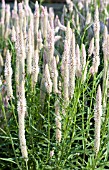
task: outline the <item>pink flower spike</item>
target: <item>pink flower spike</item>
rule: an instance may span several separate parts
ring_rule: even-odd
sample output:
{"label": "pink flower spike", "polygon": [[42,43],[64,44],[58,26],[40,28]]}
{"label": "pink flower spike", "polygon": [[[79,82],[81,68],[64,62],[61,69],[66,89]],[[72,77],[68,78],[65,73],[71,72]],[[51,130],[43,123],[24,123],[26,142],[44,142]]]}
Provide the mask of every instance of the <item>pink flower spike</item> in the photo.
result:
{"label": "pink flower spike", "polygon": [[2,8],[6,8],[5,7],[6,3],[5,5],[5,0],[2,0]]}

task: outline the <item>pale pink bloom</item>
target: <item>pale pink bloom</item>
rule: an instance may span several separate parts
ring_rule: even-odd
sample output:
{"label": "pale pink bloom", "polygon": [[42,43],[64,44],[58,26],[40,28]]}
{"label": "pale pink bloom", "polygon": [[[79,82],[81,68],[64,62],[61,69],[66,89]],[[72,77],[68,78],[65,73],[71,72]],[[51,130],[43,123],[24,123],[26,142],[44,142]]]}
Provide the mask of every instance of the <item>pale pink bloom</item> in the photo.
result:
{"label": "pale pink bloom", "polygon": [[100,64],[99,49],[100,51],[99,41],[100,37],[99,39],[100,28],[99,15],[98,6],[96,6],[95,14],[94,21],[94,28],[95,42],[94,54],[93,61],[92,65],[94,69],[94,74],[98,72],[98,68]]}
{"label": "pale pink bloom", "polygon": [[70,98],[72,98],[74,93],[75,85],[75,80],[76,66],[76,62],[75,47],[75,36],[73,32],[72,34],[70,48],[70,54],[69,52],[70,56],[69,73],[69,94]]}
{"label": "pale pink bloom", "polygon": [[91,13],[89,12],[87,12],[86,22],[86,26],[87,25],[91,23]]}
{"label": "pale pink bloom", "polygon": [[32,68],[32,83],[34,88],[35,86],[35,85],[37,82],[38,78],[39,68],[38,64],[39,58],[38,50],[36,49],[33,57]]}
{"label": "pale pink bloom", "polygon": [[53,57],[53,59],[51,61],[51,69],[50,73],[51,71],[51,76],[53,83],[53,89],[54,93],[58,93],[58,73],[56,61],[55,57]]}
{"label": "pale pink bloom", "polygon": [[41,11],[42,9],[41,14],[41,30],[43,37],[43,39],[44,37],[46,42],[47,38],[47,30],[48,20],[48,16],[47,7],[45,7],[41,6]]}
{"label": "pale pink bloom", "polygon": [[62,37],[57,35],[56,37],[55,35],[54,43],[61,39]]}
{"label": "pale pink bloom", "polygon": [[6,58],[5,65],[5,76],[6,82],[7,92],[7,96],[10,98],[14,97],[13,96],[12,83],[12,74],[11,61],[11,56],[9,50],[7,50]]}
{"label": "pale pink bloom", "polygon": [[48,64],[46,64],[45,67],[44,75],[45,79],[45,87],[48,94],[49,92],[49,95],[52,91],[52,82],[50,76],[49,67],[48,69]]}
{"label": "pale pink bloom", "polygon": [[50,63],[54,55],[54,39],[55,41],[54,36],[54,29],[50,28],[49,29],[47,38],[47,42],[48,54],[48,59],[49,61],[48,62],[50,67]]}
{"label": "pale pink bloom", "polygon": [[2,8],[6,8],[5,7],[6,3],[5,5],[5,0],[2,0]]}
{"label": "pale pink bloom", "polygon": [[50,7],[49,10],[49,20],[50,26],[53,30],[54,28],[54,11],[52,7]]}
{"label": "pale pink bloom", "polygon": [[86,51],[85,46],[86,45],[82,44],[82,51],[81,62],[83,73],[83,81],[87,80],[86,79],[87,70],[86,61]]}
{"label": "pale pink bloom", "polygon": [[31,74],[32,70],[32,59],[33,55],[31,54],[33,54],[32,41],[32,31],[29,27],[28,32],[28,45],[27,43],[28,47],[27,58],[27,73],[30,74]]}
{"label": "pale pink bloom", "polygon": [[90,42],[88,52],[90,57],[94,52],[94,37],[93,37]]}
{"label": "pale pink bloom", "polygon": [[82,10],[84,7],[83,3],[80,1],[78,3],[79,10]]}
{"label": "pale pink bloom", "polygon": [[1,68],[4,64],[3,58],[0,52],[0,66]]}
{"label": "pale pink bloom", "polygon": [[59,100],[56,100],[55,105],[55,112],[56,116],[55,120],[56,124],[56,140],[57,142],[61,142],[62,135],[61,128],[61,122],[60,109]]}
{"label": "pale pink bloom", "polygon": [[80,52],[79,45],[77,43],[76,50],[76,75],[77,77],[81,77],[82,73],[82,68],[80,58]]}
{"label": "pale pink bloom", "polygon": [[97,91],[96,98],[96,103],[94,115],[95,125],[95,140],[94,147],[96,155],[97,155],[100,147],[100,135],[101,121],[102,111],[102,107],[101,102],[102,104],[102,99],[101,88],[99,84]]}
{"label": "pale pink bloom", "polygon": [[64,102],[67,103],[69,102],[69,47],[67,41],[68,40],[65,40],[64,45],[64,51],[63,56],[61,69],[63,78],[63,84],[64,98]]}
{"label": "pale pink bloom", "polygon": [[39,8],[38,1],[36,1],[35,6],[34,19],[34,28],[35,38],[37,39],[38,34],[39,22],[40,13],[39,12]]}
{"label": "pale pink bloom", "polygon": [[16,33],[14,25],[12,28],[11,35],[11,41],[14,42],[16,41]]}
{"label": "pale pink bloom", "polygon": [[66,31],[66,27],[63,25],[61,23],[58,18],[58,26],[61,30]]}
{"label": "pale pink bloom", "polygon": [[41,30],[38,31],[38,36],[37,40],[38,44],[38,50],[41,50],[43,46],[42,40],[43,41],[42,39]]}
{"label": "pale pink bloom", "polygon": [[18,12],[17,11],[18,9],[17,8],[17,0],[15,0],[14,3],[14,11]]}
{"label": "pale pink bloom", "polygon": [[50,151],[50,157],[52,158],[54,154],[54,150]]}

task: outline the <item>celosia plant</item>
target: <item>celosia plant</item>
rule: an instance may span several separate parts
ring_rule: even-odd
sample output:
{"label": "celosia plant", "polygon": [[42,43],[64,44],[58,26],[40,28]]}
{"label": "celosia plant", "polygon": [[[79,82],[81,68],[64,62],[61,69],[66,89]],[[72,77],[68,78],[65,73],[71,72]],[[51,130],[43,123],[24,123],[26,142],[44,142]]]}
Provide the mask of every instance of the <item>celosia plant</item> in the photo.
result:
{"label": "celosia plant", "polygon": [[59,16],[55,13],[53,8],[44,6],[36,1],[35,4],[26,0],[19,3],[15,0],[13,8],[2,0],[0,19],[0,152],[1,156],[0,161],[0,169],[26,169],[30,170],[41,169],[47,170],[56,169],[70,169],[109,169],[109,161],[108,163],[109,154],[109,84],[109,26],[107,21],[109,20],[109,1],[77,0],[67,0]]}

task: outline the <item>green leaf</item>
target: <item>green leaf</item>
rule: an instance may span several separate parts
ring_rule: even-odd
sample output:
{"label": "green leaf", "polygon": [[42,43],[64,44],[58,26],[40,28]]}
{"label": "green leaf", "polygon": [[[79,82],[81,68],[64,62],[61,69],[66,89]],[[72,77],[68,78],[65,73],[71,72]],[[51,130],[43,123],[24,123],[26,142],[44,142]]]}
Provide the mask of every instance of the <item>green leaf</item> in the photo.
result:
{"label": "green leaf", "polygon": [[9,162],[16,164],[18,163],[14,162],[12,158],[0,158],[0,160],[1,160]]}

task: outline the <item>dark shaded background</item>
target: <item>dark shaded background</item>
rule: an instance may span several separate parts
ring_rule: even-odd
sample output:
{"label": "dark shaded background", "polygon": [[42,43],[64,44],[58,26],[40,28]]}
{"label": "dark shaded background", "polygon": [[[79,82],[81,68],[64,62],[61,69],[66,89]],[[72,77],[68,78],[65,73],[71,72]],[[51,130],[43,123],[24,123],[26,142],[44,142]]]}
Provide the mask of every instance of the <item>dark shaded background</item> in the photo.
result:
{"label": "dark shaded background", "polygon": [[[64,0],[45,0],[44,3],[64,3],[66,1]],[[13,0],[5,0],[6,3],[13,2],[15,1]],[[32,2],[36,2],[36,0],[29,0]],[[22,0],[17,0],[18,2],[22,2]],[[1,3],[2,0],[0,0]]]}

